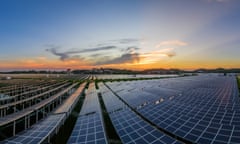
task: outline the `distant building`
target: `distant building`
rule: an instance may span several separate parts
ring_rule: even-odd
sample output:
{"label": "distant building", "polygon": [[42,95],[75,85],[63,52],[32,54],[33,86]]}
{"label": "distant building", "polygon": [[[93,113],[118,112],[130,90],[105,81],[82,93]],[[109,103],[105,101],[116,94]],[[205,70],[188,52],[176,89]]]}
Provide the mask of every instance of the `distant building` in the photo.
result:
{"label": "distant building", "polygon": [[67,75],[71,75],[71,69],[69,67],[67,70]]}

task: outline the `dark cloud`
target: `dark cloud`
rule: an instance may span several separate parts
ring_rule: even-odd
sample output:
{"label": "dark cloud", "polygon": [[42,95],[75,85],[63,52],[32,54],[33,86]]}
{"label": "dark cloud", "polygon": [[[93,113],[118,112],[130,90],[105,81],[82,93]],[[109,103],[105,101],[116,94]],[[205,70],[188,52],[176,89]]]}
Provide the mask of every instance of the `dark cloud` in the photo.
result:
{"label": "dark cloud", "polygon": [[133,47],[128,47],[128,48],[124,50],[127,52],[136,51],[140,49],[141,48],[135,47],[137,46],[131,46]]}
{"label": "dark cloud", "polygon": [[135,52],[141,49],[136,46],[129,46],[131,47],[123,48],[122,47],[121,52],[126,53],[137,53]]}
{"label": "dark cloud", "polygon": [[165,54],[169,57],[171,58],[172,57],[176,56],[176,54],[173,50],[172,52],[166,52]]}
{"label": "dark cloud", "polygon": [[72,50],[64,52],[57,52],[57,49],[61,48],[56,46],[50,45],[48,45],[52,47],[49,48],[45,50],[49,52],[50,52],[55,55],[60,57],[60,60],[64,61],[66,59],[70,58],[72,54],[78,54],[91,52],[95,52],[104,50],[108,50],[118,48],[115,46],[106,46],[93,48],[78,50]]}
{"label": "dark cloud", "polygon": [[111,41],[117,42],[123,44],[127,44],[135,42],[138,42],[142,39],[131,38],[128,38],[124,39],[113,40]]}
{"label": "dark cloud", "polygon": [[118,48],[115,46],[101,46],[103,47],[98,47],[94,48],[86,49],[75,51],[70,52],[72,53],[79,53],[92,52],[100,51],[104,50],[108,50]]}
{"label": "dark cloud", "polygon": [[69,54],[67,53],[65,53],[57,52],[57,48],[55,47],[50,48],[45,50],[48,51],[55,55],[60,57],[60,60],[64,61],[65,59],[69,58]]}
{"label": "dark cloud", "polygon": [[92,54],[91,57],[94,57],[92,58],[97,57],[98,57],[102,55],[103,54],[98,54],[100,53],[96,54]]}
{"label": "dark cloud", "polygon": [[99,43],[95,46],[100,47],[110,45],[111,45],[114,44],[112,45],[119,44],[129,44],[139,42],[143,39],[131,38],[126,38],[124,39],[119,39],[111,40],[100,43]]}
{"label": "dark cloud", "polygon": [[162,49],[160,52],[160,53],[165,55],[171,58],[172,57],[176,56],[176,53],[174,48],[165,48],[167,49]]}
{"label": "dark cloud", "polygon": [[126,53],[124,54],[119,57],[108,60],[102,61],[97,62],[96,65],[100,65],[113,64],[117,64],[128,63],[139,62],[140,60],[140,55],[137,53]]}

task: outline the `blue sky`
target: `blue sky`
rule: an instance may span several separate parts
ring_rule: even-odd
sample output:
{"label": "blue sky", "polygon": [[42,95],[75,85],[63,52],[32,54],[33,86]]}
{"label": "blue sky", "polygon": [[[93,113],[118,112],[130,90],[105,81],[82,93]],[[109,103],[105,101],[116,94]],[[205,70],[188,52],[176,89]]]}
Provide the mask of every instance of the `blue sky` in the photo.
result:
{"label": "blue sky", "polygon": [[240,64],[240,58],[238,55],[240,52],[240,1],[234,0],[165,0],[91,0],[21,0],[1,0],[0,5],[0,69],[31,68],[63,68],[67,67],[76,68],[109,67],[127,68],[134,69],[157,68],[175,68],[192,69],[200,67],[212,68],[219,67],[238,67]]}

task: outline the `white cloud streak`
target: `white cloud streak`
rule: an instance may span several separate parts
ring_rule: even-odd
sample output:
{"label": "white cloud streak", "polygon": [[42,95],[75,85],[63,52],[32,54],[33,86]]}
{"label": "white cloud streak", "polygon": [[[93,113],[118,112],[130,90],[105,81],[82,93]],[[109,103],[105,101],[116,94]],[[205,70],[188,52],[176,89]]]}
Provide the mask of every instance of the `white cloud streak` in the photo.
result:
{"label": "white cloud streak", "polygon": [[171,41],[166,41],[160,42],[160,43],[156,45],[156,48],[160,48],[164,46],[184,46],[188,45],[188,43],[178,40],[169,40]]}

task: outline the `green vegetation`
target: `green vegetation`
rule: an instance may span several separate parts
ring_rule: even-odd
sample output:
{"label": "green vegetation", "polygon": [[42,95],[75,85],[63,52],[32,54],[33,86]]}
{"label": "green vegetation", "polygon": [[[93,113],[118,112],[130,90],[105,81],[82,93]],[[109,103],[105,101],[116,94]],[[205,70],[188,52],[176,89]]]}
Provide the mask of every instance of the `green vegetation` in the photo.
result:
{"label": "green vegetation", "polygon": [[89,87],[90,82],[88,80],[86,86],[85,84],[85,89],[88,89]]}
{"label": "green vegetation", "polygon": [[95,84],[99,82],[113,82],[118,81],[116,82],[125,81],[131,81],[146,80],[151,80],[158,79],[171,78],[175,78],[173,77],[153,77],[149,78],[127,78],[113,79],[97,79],[95,80]]}
{"label": "green vegetation", "polygon": [[98,83],[99,82],[97,78],[95,81],[95,87],[97,90],[98,88],[99,90]]}
{"label": "green vegetation", "polygon": [[8,84],[4,83],[0,83],[0,89],[1,87],[10,86]]}

